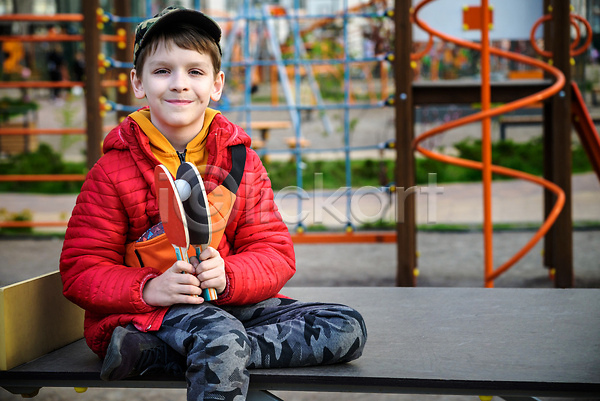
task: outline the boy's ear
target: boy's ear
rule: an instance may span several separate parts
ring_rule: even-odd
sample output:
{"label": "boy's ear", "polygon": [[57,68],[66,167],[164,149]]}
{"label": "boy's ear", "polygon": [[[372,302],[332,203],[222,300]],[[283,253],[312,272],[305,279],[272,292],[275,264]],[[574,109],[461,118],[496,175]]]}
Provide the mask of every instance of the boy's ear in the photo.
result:
{"label": "boy's ear", "polygon": [[142,81],[140,76],[138,76],[136,69],[132,69],[130,73],[130,78],[134,94],[137,99],[143,99],[145,96],[145,90],[144,90]]}
{"label": "boy's ear", "polygon": [[215,80],[213,86],[213,91],[210,97],[211,99],[212,100],[216,102],[220,100],[224,87],[224,82],[225,78],[224,73],[223,71],[220,71],[215,78]]}

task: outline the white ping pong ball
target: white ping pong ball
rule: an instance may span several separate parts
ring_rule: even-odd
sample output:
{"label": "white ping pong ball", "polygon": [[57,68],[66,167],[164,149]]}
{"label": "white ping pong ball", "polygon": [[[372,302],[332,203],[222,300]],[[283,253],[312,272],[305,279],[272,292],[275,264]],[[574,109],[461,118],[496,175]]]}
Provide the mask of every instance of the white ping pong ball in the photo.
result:
{"label": "white ping pong ball", "polygon": [[178,179],[174,182],[182,202],[188,200],[191,195],[191,188],[190,184],[186,181],[182,179]]}

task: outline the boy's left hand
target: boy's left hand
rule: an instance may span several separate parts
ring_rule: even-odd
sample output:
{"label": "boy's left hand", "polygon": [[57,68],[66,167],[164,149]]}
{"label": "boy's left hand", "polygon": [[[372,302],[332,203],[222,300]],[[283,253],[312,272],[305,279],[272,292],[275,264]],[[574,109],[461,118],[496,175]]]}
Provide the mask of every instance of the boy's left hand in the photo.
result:
{"label": "boy's left hand", "polygon": [[222,294],[226,286],[226,279],[224,261],[217,250],[211,247],[207,247],[199,256],[201,260],[198,262],[197,258],[194,257],[190,258],[190,263],[196,268],[196,276],[200,281],[202,289],[209,288],[215,288],[218,294]]}

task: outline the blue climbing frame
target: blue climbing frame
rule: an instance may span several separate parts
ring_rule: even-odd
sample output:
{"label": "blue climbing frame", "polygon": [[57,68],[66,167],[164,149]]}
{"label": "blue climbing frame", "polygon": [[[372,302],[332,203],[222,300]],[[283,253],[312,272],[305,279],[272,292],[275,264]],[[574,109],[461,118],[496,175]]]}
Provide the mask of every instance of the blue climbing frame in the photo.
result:
{"label": "blue climbing frame", "polygon": [[[364,146],[351,146],[350,140],[351,126],[350,110],[382,108],[394,104],[388,99],[382,99],[375,102],[352,102],[350,92],[351,68],[358,63],[390,62],[393,58],[390,53],[363,57],[353,57],[349,51],[349,22],[355,18],[370,19],[391,18],[393,13],[378,1],[364,1],[364,7],[375,11],[364,12],[360,6],[349,9],[348,0],[331,0],[328,9],[337,11],[332,13],[318,13],[310,14],[302,8],[300,0],[290,0],[291,6],[286,8],[264,4],[259,1],[243,0],[237,11],[228,17],[212,16],[222,26],[232,28],[223,31],[222,44],[225,50],[222,66],[227,75],[234,67],[242,67],[244,71],[243,99],[241,104],[232,104],[227,97],[213,107],[222,111],[242,113],[247,128],[251,126],[253,111],[288,111],[295,139],[295,149],[269,150],[269,153],[291,153],[296,161],[297,210],[299,217],[302,213],[303,195],[302,156],[308,153],[335,151],[344,153],[345,167],[346,231],[354,231],[350,206],[353,193],[350,161],[352,151],[389,148],[393,138],[381,143]],[[344,50],[342,58],[321,59],[309,58],[301,32],[302,27],[320,20],[342,21],[342,32],[341,45]],[[303,128],[300,116],[302,111],[316,111],[322,121],[325,133],[331,134],[332,130],[327,111],[343,110],[343,144],[339,148],[302,148]],[[251,95],[252,85],[252,71],[259,66],[277,66],[279,85],[284,91],[286,105],[253,104]],[[323,101],[312,66],[327,65],[343,65],[343,79],[344,97],[343,102]],[[283,57],[277,35],[277,25],[284,23],[293,42],[293,55]],[[111,22],[116,22],[137,24],[158,11],[152,8],[151,0],[146,0],[146,17],[119,16],[106,13]],[[303,104],[300,94],[302,85],[308,84],[316,104]],[[231,50],[235,41],[242,47],[242,61],[232,61]],[[135,107],[116,103],[109,100],[110,107],[116,111],[135,111]],[[110,66],[117,68],[131,68],[132,64],[107,57]],[[204,11],[201,1],[193,0],[193,8]],[[287,66],[293,66],[294,73],[290,83],[287,71]],[[298,232],[304,232],[303,222],[299,221],[296,228]],[[303,83],[302,69],[306,72],[307,83]],[[266,38],[265,43],[252,39],[258,37]],[[257,152],[264,155],[268,150],[262,149]]]}

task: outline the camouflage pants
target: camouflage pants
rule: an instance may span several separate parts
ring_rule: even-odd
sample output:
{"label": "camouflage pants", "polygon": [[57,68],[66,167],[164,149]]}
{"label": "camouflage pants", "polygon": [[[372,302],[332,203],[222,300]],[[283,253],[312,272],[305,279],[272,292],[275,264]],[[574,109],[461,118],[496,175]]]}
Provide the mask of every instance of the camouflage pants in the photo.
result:
{"label": "camouflage pants", "polygon": [[249,379],[248,368],[264,368],[295,367],[346,362],[356,359],[361,355],[367,338],[366,327],[360,314],[349,307],[335,304],[305,303],[293,300],[272,298],[254,305],[217,307],[207,302],[201,305],[178,305],[171,307],[156,335],[187,359],[186,379],[188,384],[187,400],[244,400],[247,394]]}

